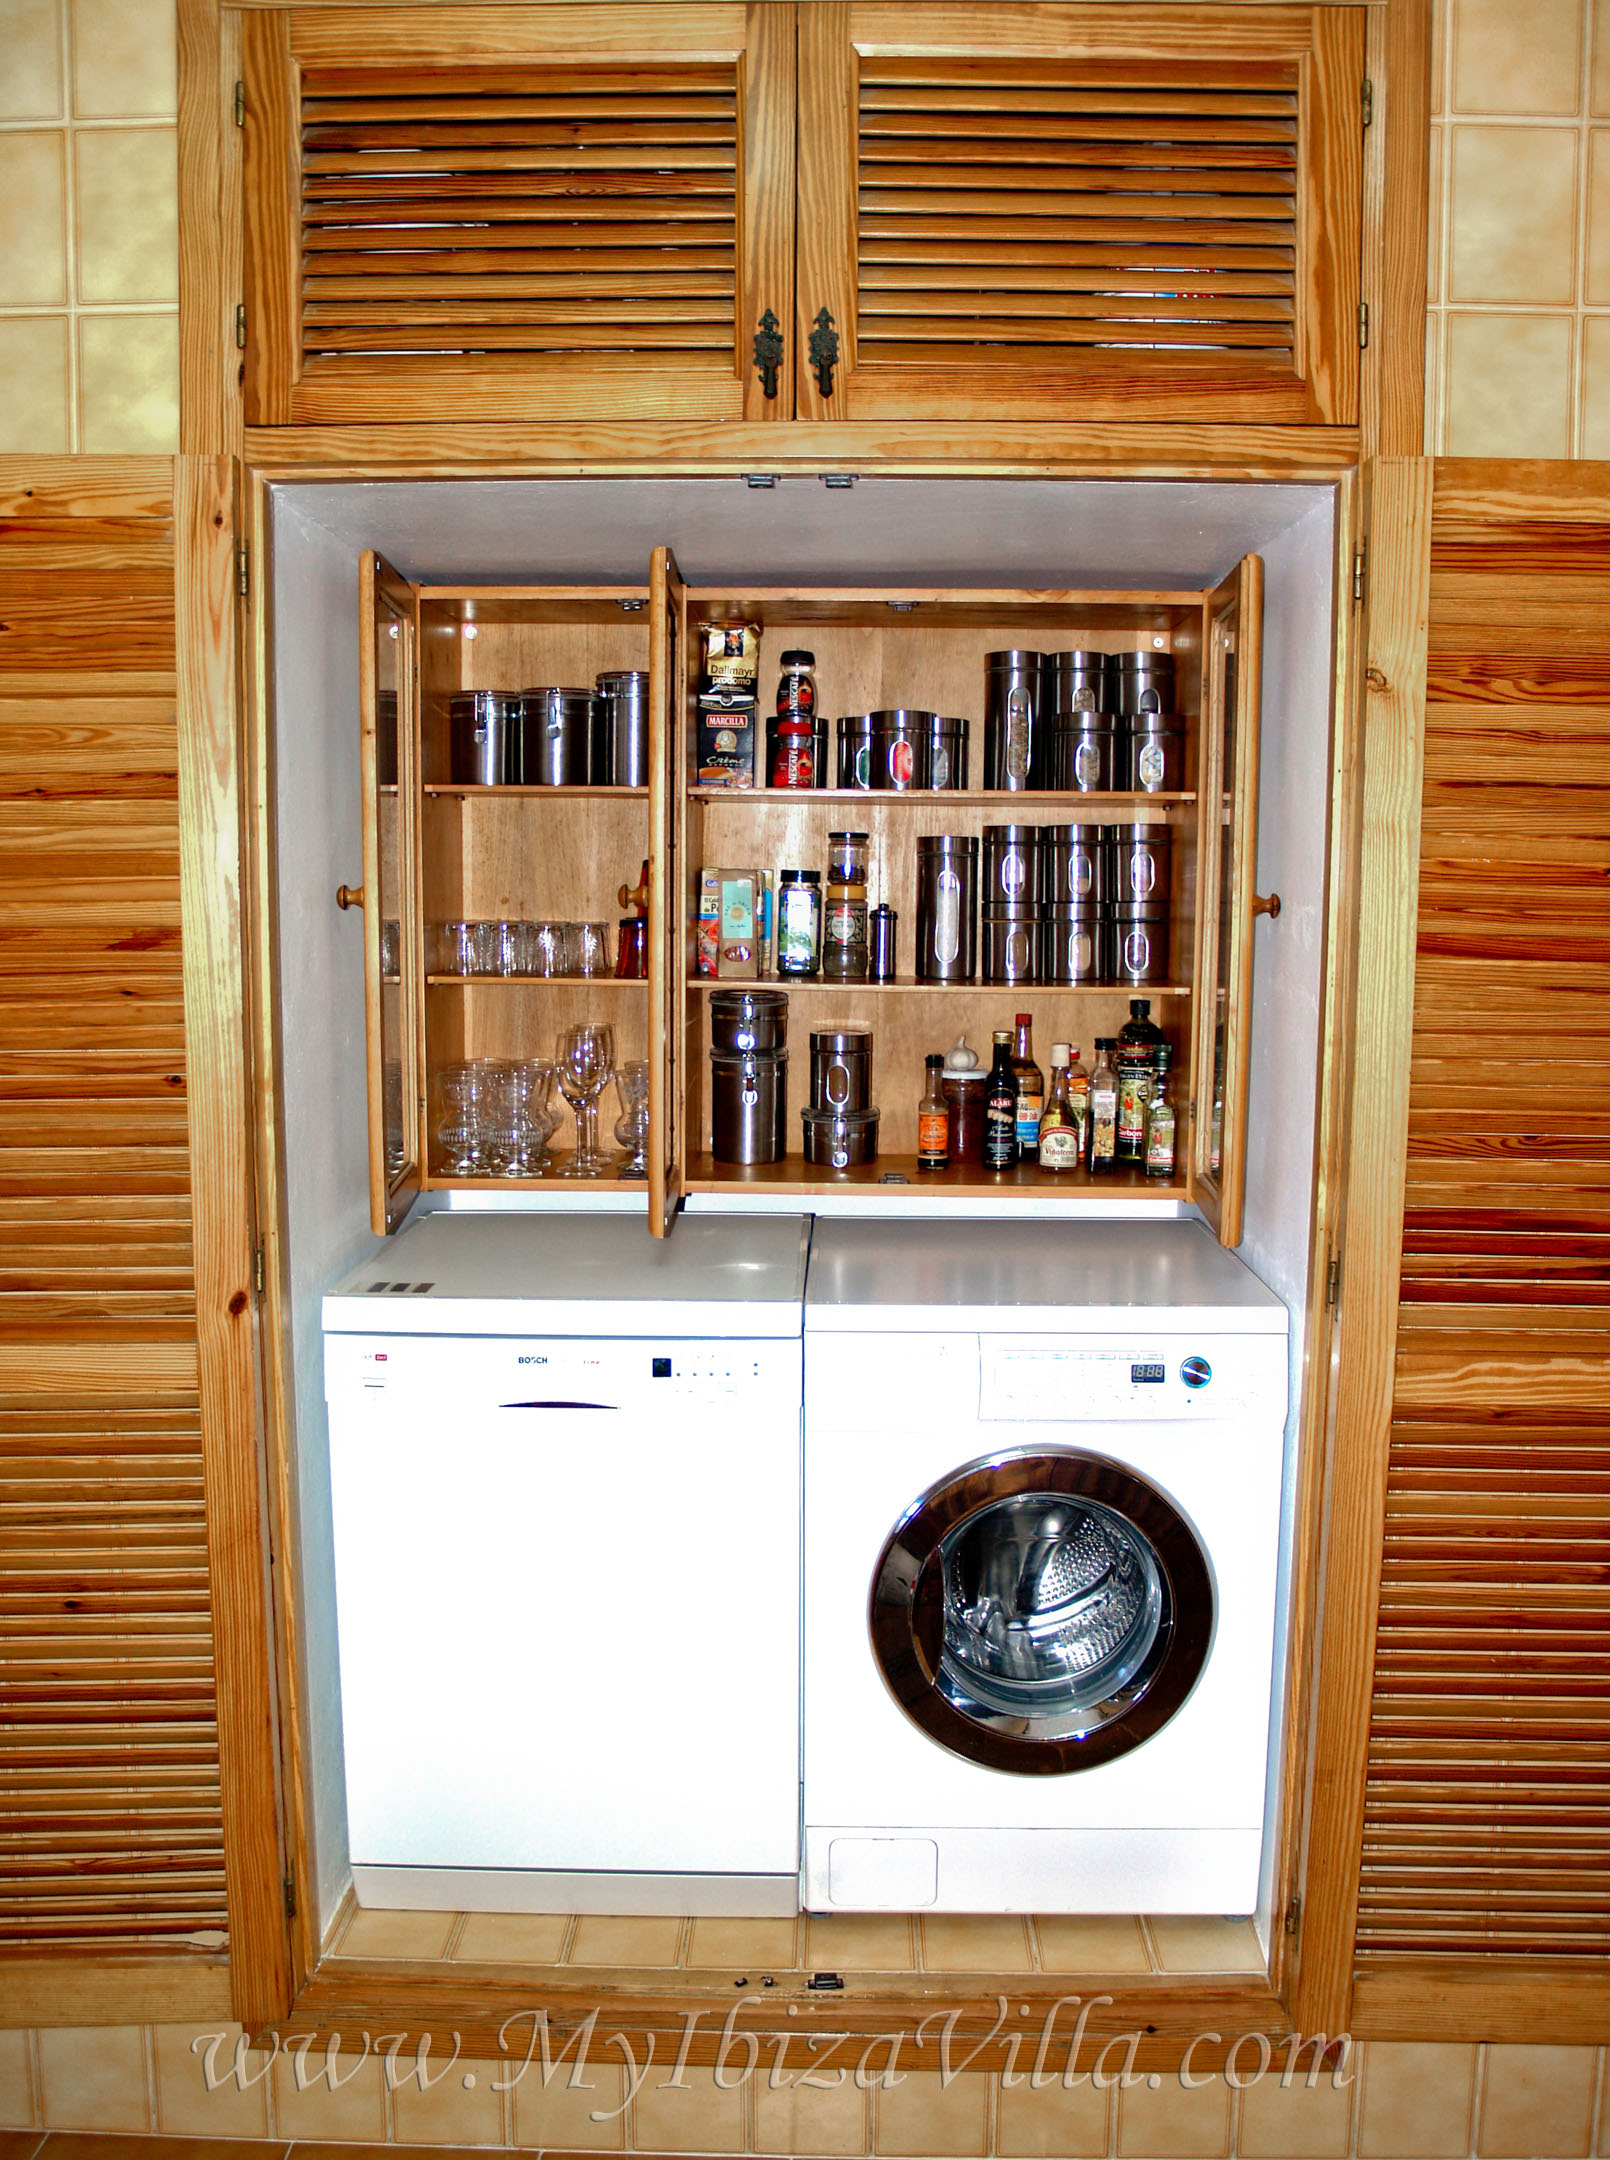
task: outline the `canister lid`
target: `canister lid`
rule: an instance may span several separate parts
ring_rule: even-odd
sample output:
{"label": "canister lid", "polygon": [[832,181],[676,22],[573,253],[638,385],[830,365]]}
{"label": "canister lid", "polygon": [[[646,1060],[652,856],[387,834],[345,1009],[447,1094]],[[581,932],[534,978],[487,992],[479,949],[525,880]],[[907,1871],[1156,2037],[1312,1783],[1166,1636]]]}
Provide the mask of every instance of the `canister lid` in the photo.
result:
{"label": "canister lid", "polygon": [[875,1128],[881,1113],[877,1107],[856,1110],[837,1108],[830,1106],[808,1106],[801,1109],[802,1120],[809,1127],[829,1133],[848,1133]]}
{"label": "canister lid", "polygon": [[850,1028],[812,1030],[810,1038],[812,1055],[825,1052],[837,1055],[871,1053],[873,1042],[872,1029]]}
{"label": "canister lid", "polygon": [[940,834],[936,835],[919,836],[917,843],[918,853],[965,855],[976,856],[979,850],[979,842],[976,836]]}
{"label": "canister lid", "polygon": [[784,668],[814,666],[814,653],[804,649],[787,649],[780,654],[780,665]]}
{"label": "canister lid", "polygon": [[735,987],[710,993],[711,1010],[719,1010],[725,1014],[786,1011],[789,1001],[787,993],[779,990]]}
{"label": "canister lid", "polygon": [[986,669],[991,672],[1039,671],[1044,657],[1041,651],[1028,649],[1008,649],[985,654]]}
{"label": "canister lid", "polygon": [[821,881],[820,873],[814,870],[784,869],[780,875],[780,883],[781,887],[819,886]]}
{"label": "canister lid", "polygon": [[646,689],[649,678],[647,672],[642,670],[624,669],[599,672],[595,678],[597,690],[601,693],[618,695]]}
{"label": "canister lid", "polygon": [[985,826],[983,836],[986,843],[998,846],[1037,849],[1041,846],[1041,826],[1013,823]]}
{"label": "canister lid", "polygon": [[1175,660],[1172,651],[1152,650],[1127,650],[1108,654],[1108,665],[1126,671],[1136,671],[1170,675],[1174,672]]}
{"label": "canister lid", "polygon": [[907,731],[926,728],[940,718],[938,714],[930,710],[910,708],[894,708],[874,711],[867,716],[876,731],[883,732]]}

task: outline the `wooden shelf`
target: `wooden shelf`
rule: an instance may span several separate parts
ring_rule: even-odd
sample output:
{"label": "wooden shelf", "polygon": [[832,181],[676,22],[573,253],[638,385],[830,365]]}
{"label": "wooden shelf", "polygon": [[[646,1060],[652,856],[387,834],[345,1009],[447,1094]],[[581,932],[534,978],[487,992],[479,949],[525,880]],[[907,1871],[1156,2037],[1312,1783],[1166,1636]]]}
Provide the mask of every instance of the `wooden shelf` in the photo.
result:
{"label": "wooden shelf", "polygon": [[[456,1177],[443,1170],[432,1170],[423,1181],[424,1189],[486,1192],[564,1190],[579,1192],[606,1187],[626,1193],[646,1191],[646,1181],[643,1177],[623,1179],[609,1174],[584,1178],[563,1175],[559,1167],[573,1157],[574,1149],[550,1149],[550,1159],[554,1167],[545,1174],[531,1177],[500,1176]],[[608,1153],[614,1156],[621,1152],[617,1143],[611,1143]]]}
{"label": "wooden shelf", "polygon": [[[700,784],[689,788],[689,799],[707,804],[728,803],[761,806],[806,804],[881,806],[895,804],[932,807],[1079,811],[1083,816],[1041,820],[1045,822],[1099,822],[1099,813],[1122,813],[1136,809],[1195,805],[1195,791],[1161,793],[1036,791],[811,789],[805,790],[727,788]],[[596,790],[574,792],[617,793],[630,791]],[[488,793],[516,791],[489,789]],[[564,790],[537,790],[551,794]]]}
{"label": "wooden shelf", "polygon": [[562,801],[594,800],[607,801],[647,800],[647,786],[620,786],[512,784],[426,783],[420,790],[425,798],[496,799],[550,799]]}
{"label": "wooden shelf", "polygon": [[1087,984],[1080,985],[992,983],[980,980],[951,984],[932,983],[903,974],[891,980],[842,982],[819,976],[812,978],[785,978],[770,976],[757,979],[695,977],[688,986],[699,993],[739,989],[780,989],[790,994],[855,997],[866,994],[907,993],[943,998],[972,997],[993,993],[1026,997],[1189,997],[1192,988],[1184,984],[1137,986],[1121,983]]}
{"label": "wooden shelf", "polygon": [[806,1163],[802,1155],[792,1154],[779,1163],[745,1166],[721,1164],[706,1152],[691,1160],[684,1186],[689,1193],[712,1193],[740,1188],[788,1193],[829,1193],[856,1187],[875,1188],[895,1173],[907,1181],[899,1190],[942,1198],[995,1198],[1005,1194],[1094,1200],[1146,1198],[1174,1202],[1188,1197],[1183,1176],[1154,1180],[1127,1164],[1103,1176],[1045,1171],[1034,1165],[1019,1165],[1006,1172],[990,1172],[977,1165],[953,1165],[941,1170],[919,1170],[914,1155],[881,1155],[874,1163],[838,1170]]}
{"label": "wooden shelf", "polygon": [[508,975],[488,972],[470,975],[452,974],[431,974],[426,977],[428,987],[462,987],[496,985],[509,986],[541,986],[572,989],[583,987],[625,991],[647,991],[647,978],[620,978],[608,976],[552,975]]}

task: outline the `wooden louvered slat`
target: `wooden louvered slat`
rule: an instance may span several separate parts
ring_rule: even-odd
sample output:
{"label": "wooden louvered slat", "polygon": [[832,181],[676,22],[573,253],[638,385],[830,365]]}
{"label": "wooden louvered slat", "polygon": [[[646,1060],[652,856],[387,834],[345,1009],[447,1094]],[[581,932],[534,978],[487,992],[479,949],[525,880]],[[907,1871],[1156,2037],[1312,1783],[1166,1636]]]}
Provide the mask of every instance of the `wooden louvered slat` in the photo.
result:
{"label": "wooden louvered slat", "polygon": [[[1510,521],[1496,507],[1489,525],[1434,518],[1424,793],[1397,1400],[1390,1442],[1356,1942],[1371,1970],[1401,1959],[1523,1958],[1546,1968],[1610,1956],[1610,1420],[1594,1377],[1610,1368],[1610,846],[1605,836],[1610,743],[1610,531],[1584,522]],[[1521,1040],[1537,1045],[1536,1061],[1516,1062]]]}

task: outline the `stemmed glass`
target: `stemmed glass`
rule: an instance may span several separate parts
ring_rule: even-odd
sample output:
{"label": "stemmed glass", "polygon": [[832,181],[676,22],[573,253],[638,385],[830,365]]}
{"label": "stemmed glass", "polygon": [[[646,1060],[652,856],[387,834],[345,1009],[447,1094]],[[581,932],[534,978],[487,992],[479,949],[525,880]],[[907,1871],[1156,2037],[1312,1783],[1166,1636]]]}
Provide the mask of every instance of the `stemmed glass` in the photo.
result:
{"label": "stemmed glass", "polygon": [[573,1159],[560,1170],[562,1175],[595,1177],[606,1173],[610,1165],[597,1146],[597,1101],[613,1072],[615,1049],[613,1026],[587,1022],[559,1032],[554,1062],[559,1089],[576,1116],[577,1146]]}
{"label": "stemmed glass", "polygon": [[615,1138],[627,1151],[616,1167],[616,1176],[625,1179],[641,1179],[647,1176],[645,1153],[648,1128],[648,1067],[645,1061],[628,1061],[616,1072],[616,1087],[622,1106],[622,1115],[615,1125]]}

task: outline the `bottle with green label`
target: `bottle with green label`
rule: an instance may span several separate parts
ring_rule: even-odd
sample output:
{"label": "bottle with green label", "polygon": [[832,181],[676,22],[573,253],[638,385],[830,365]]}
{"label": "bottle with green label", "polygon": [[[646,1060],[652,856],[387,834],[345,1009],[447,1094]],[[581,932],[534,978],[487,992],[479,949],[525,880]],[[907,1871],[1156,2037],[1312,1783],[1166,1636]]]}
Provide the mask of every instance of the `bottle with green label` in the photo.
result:
{"label": "bottle with green label", "polygon": [[1154,1086],[1157,1053],[1167,1040],[1150,1019],[1150,1000],[1138,998],[1130,1000],[1130,1016],[1116,1040],[1115,1061],[1118,1089],[1116,1152],[1117,1161],[1141,1163],[1145,1152],[1146,1112]]}
{"label": "bottle with green label", "polygon": [[1118,1081],[1108,1055],[1115,1047],[1113,1038],[1097,1038],[1097,1063],[1090,1077],[1087,1161],[1092,1175],[1114,1171],[1117,1163],[1116,1149],[1118,1105]]}
{"label": "bottle with green label", "polygon": [[1168,1091],[1171,1051],[1166,1043],[1159,1047],[1156,1083],[1147,1111],[1144,1168],[1148,1178],[1172,1178],[1175,1171],[1177,1118],[1176,1109]]}

